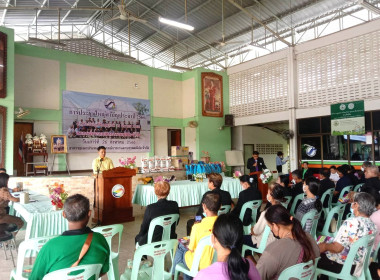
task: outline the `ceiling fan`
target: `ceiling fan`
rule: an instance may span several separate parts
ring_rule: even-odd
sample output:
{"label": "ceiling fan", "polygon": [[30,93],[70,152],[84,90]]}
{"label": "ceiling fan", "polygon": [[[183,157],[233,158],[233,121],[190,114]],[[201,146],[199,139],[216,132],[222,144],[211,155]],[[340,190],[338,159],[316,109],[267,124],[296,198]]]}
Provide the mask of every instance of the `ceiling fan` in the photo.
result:
{"label": "ceiling fan", "polygon": [[222,41],[221,41],[214,42],[220,45],[218,46],[223,47],[229,44],[243,44],[246,42],[244,41],[225,41],[225,31],[224,14],[224,0],[222,0]]}
{"label": "ceiling fan", "polygon": [[129,20],[145,23],[148,21],[144,19],[143,19],[133,16],[130,12],[126,10],[126,6],[122,0],[120,5],[118,5],[119,13],[120,14],[106,21],[105,23],[108,23],[115,20],[121,20],[125,21]]}

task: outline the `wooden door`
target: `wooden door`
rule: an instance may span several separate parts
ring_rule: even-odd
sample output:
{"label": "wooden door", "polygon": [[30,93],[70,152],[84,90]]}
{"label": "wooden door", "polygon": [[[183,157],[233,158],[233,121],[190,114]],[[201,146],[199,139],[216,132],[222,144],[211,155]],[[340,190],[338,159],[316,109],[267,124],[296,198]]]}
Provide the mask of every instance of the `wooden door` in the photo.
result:
{"label": "wooden door", "polygon": [[167,130],[168,138],[168,155],[171,155],[171,146],[181,146],[181,129],[169,129]]}
{"label": "wooden door", "polygon": [[16,122],[14,126],[14,165],[13,169],[15,170],[14,176],[24,176],[25,174],[25,167],[24,163],[20,161],[19,156],[19,146],[21,135],[23,134],[24,139],[23,139],[25,142],[25,135],[29,133],[33,135],[33,123]]}

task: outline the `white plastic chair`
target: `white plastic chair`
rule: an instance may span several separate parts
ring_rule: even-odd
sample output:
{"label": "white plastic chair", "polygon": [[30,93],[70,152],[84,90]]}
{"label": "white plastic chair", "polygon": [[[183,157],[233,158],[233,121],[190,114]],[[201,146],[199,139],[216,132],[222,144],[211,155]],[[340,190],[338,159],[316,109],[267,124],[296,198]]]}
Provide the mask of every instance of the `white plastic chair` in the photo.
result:
{"label": "white plastic chair", "polygon": [[29,278],[33,265],[24,266],[25,258],[30,256],[32,252],[33,255],[38,253],[45,244],[51,239],[57,236],[49,236],[51,237],[46,237],[34,238],[23,241],[19,246],[18,251],[17,264],[16,268],[11,271],[10,279],[25,280],[29,279]]}
{"label": "white plastic chair", "polygon": [[43,277],[43,280],[77,280],[81,279],[86,280],[95,277],[94,279],[98,279],[102,265],[100,264],[90,264],[86,265],[82,265],[74,267],[58,270],[52,272],[48,274]]}
{"label": "white plastic chair", "polygon": [[[105,226],[94,228],[93,231],[102,234],[105,238],[109,246],[110,250],[109,267],[109,271],[107,272],[107,276],[109,280],[119,280],[119,252],[121,240],[123,229],[123,225],[119,224]],[[117,234],[119,234],[119,238],[117,251],[112,251],[112,238]]]}
{"label": "white plastic chair", "polygon": [[242,222],[243,222],[245,214],[248,209],[251,209],[252,213],[251,215],[252,221],[252,222],[250,225],[244,226],[244,234],[250,234],[251,227],[256,223],[257,214],[259,209],[260,209],[262,202],[262,200],[254,200],[244,203],[241,209],[239,217]]}
{"label": "white plastic chair", "polygon": [[[180,272],[181,272],[192,277],[196,276],[199,270],[199,267],[201,259],[205,246],[212,246],[211,241],[211,236],[209,235],[204,237],[199,241],[199,242],[195,250],[195,252],[192,265],[190,270],[186,268],[183,264],[177,264],[175,268],[174,280],[177,280]],[[215,250],[213,248],[214,252],[212,262],[213,264],[217,259],[217,255]]]}
{"label": "white plastic chair", "polygon": [[220,215],[229,213],[231,209],[231,205],[222,205],[219,211],[218,212],[218,216]]}
{"label": "white plastic chair", "polygon": [[[168,252],[173,263],[173,258],[174,252],[178,245],[178,241],[174,239],[171,240],[167,240],[146,244],[139,247],[136,251],[134,255],[133,264],[131,269],[127,267],[124,272],[120,277],[121,280],[126,280],[159,279],[163,279],[172,280],[171,268],[169,271],[165,271],[165,258]],[[152,266],[148,266],[144,265],[140,267],[141,258],[144,254],[153,258],[153,262]]]}

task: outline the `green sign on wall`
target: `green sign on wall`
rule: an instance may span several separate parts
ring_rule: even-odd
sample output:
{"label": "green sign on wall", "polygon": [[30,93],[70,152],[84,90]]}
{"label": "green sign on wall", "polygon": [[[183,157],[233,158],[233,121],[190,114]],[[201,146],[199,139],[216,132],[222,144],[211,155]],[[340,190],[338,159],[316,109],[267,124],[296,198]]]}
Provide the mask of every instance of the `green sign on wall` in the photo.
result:
{"label": "green sign on wall", "polygon": [[365,134],[364,101],[352,101],[354,102],[340,103],[331,105],[331,135],[360,135]]}

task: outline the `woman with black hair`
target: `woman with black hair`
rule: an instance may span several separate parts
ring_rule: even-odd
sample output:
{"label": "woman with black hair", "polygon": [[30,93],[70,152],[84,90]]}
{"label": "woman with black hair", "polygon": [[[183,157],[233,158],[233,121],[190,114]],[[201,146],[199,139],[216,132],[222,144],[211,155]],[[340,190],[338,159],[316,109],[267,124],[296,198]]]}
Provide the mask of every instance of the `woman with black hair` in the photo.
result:
{"label": "woman with black hair", "polygon": [[[254,179],[251,177],[247,175],[243,175],[239,177],[240,183],[243,189],[239,194],[239,197],[236,205],[233,209],[231,213],[236,216],[239,217],[242,207],[246,202],[256,200],[262,200],[262,196],[260,191],[254,185]],[[249,225],[253,222],[257,222],[256,221],[252,221],[252,212],[249,208],[245,213],[244,217],[243,218],[243,225],[245,226]],[[258,208],[258,212],[257,217],[259,217],[260,212]]]}
{"label": "woman with black hair", "polygon": [[343,189],[344,188],[348,186],[353,185],[353,183],[350,178],[348,174],[349,165],[342,165],[337,168],[337,172],[339,176],[340,179],[337,181],[333,197],[332,202],[335,203],[337,202],[340,194]]}
{"label": "woman with black hair", "polygon": [[[258,221],[251,230],[251,235],[244,235],[243,240],[243,244],[253,247],[258,248],[260,244],[267,222],[265,219],[265,215],[266,209],[261,214]],[[276,205],[285,202],[283,190],[282,186],[276,183],[271,183],[268,188],[267,201],[272,205]],[[267,246],[271,243],[276,240],[271,232],[267,240]]]}
{"label": "woman with black hair", "polygon": [[[306,198],[304,198],[298,207],[295,214],[295,218],[301,222],[304,215],[314,209],[319,213],[322,209],[322,204],[318,195],[319,190],[320,186],[320,181],[314,177],[309,177],[304,180],[303,190],[306,195]],[[308,219],[304,227],[304,231],[310,233],[312,226],[313,220]]]}
{"label": "woman with black hair", "polygon": [[257,268],[263,280],[267,280],[277,279],[281,272],[287,268],[299,263],[314,260],[320,255],[318,246],[313,238],[309,234],[304,232],[300,222],[291,216],[288,210],[281,205],[274,205],[266,210],[265,217],[274,236],[279,239],[279,240],[268,245],[257,263]]}
{"label": "woman with black hair", "polygon": [[200,270],[194,280],[212,279],[227,280],[233,279],[234,280],[261,280],[260,276],[254,264],[249,260],[242,258],[241,253],[243,230],[243,225],[239,218],[230,214],[223,214],[218,217],[214,224],[211,237],[212,246],[213,246],[217,253],[217,262],[202,270]]}

